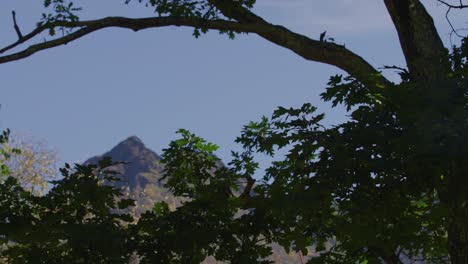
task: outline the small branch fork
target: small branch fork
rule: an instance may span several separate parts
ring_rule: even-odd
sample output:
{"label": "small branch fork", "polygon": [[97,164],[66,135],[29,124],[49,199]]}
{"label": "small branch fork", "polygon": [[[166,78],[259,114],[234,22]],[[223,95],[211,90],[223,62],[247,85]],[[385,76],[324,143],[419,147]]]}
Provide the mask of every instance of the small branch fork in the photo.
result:
{"label": "small branch fork", "polygon": [[245,178],[247,181],[246,185],[242,193],[239,197],[242,199],[247,199],[251,198],[250,193],[252,190],[256,181],[250,176],[249,175],[245,176]]}
{"label": "small branch fork", "polygon": [[468,8],[468,4],[464,4],[463,0],[459,0],[459,3],[457,4],[451,4],[444,0],[438,0],[436,1],[446,6],[447,7],[447,11],[446,12],[445,17],[448,23],[452,30],[451,34],[450,35],[454,34],[458,37],[461,38],[465,37],[460,34],[459,34],[457,29],[455,29],[455,28],[449,17],[449,15],[452,9],[461,9]]}
{"label": "small branch fork", "polygon": [[20,40],[24,37],[23,36],[19,27],[17,23],[16,16],[16,12],[14,11],[12,11],[12,16],[13,20],[14,28],[18,36],[19,41]]}
{"label": "small branch fork", "polygon": [[457,9],[459,9],[468,8],[468,4],[464,4],[463,1],[464,0],[459,0],[459,4],[453,5],[455,4],[451,4],[443,0],[436,0],[440,3],[450,8]]}

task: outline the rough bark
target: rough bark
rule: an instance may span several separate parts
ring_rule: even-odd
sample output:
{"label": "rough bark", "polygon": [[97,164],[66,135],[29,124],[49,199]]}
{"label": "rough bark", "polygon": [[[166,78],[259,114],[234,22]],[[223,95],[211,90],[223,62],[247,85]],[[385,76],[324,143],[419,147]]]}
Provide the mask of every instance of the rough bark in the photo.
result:
{"label": "rough bark", "polygon": [[413,80],[429,80],[439,77],[444,74],[449,70],[449,66],[447,58],[447,52],[436,29],[432,18],[419,0],[384,0],[386,6],[396,28],[398,34],[401,47],[404,54],[410,75]]}

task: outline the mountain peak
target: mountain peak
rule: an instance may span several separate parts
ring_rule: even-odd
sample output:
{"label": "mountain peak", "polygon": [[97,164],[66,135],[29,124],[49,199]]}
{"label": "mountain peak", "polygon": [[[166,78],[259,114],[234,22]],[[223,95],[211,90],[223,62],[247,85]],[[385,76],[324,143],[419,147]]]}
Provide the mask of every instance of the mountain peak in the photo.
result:
{"label": "mountain peak", "polygon": [[136,136],[131,136],[117,144],[111,151],[111,152],[115,151],[120,152],[126,152],[126,154],[139,155],[140,152],[147,149],[145,145],[142,141],[141,139]]}
{"label": "mountain peak", "polygon": [[126,142],[132,142],[136,143],[143,144],[142,140],[138,137],[134,135],[131,136],[122,141],[121,143]]}
{"label": "mountain peak", "polygon": [[113,162],[126,162],[127,164],[117,166],[119,167],[115,170],[120,172],[124,182],[125,182],[129,185],[131,189],[139,189],[144,187],[149,180],[142,176],[142,173],[154,171],[162,172],[162,168],[159,162],[161,158],[154,152],[146,147],[142,140],[135,136],[131,136],[120,142],[109,151],[101,155],[88,159],[84,164],[97,164],[98,161],[104,157],[111,157]]}

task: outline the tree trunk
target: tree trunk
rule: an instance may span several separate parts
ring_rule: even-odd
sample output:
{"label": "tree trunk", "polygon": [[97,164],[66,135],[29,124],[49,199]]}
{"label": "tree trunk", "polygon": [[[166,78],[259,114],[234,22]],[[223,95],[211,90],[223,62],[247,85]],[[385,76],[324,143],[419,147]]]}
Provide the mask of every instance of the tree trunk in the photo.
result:
{"label": "tree trunk", "polygon": [[468,264],[468,234],[467,221],[466,223],[467,217],[467,212],[466,207],[461,217],[455,217],[452,219],[452,223],[450,223],[449,228],[448,236],[449,240],[449,249],[450,259],[452,264]]}
{"label": "tree trunk", "polygon": [[456,161],[452,162],[448,187],[448,193],[447,197],[450,205],[448,233],[448,247],[450,258],[452,264],[468,264],[468,178],[468,167],[463,165],[463,160]]}
{"label": "tree trunk", "polygon": [[432,18],[419,0],[384,0],[386,6],[398,33],[401,47],[404,54],[411,79],[415,81],[420,81],[429,80],[440,77],[445,74],[450,68],[447,56],[447,52],[439,35],[436,29]]}
{"label": "tree trunk", "polygon": [[[436,29],[432,18],[423,5],[420,0],[383,0],[386,6],[398,33],[401,47],[405,57],[411,80],[421,83],[429,83],[446,78],[446,74],[451,70],[447,50],[444,46]],[[461,155],[454,155],[454,157],[462,157],[462,159],[457,161],[452,161],[448,169],[448,185],[437,191],[444,196],[441,200],[449,209],[449,215],[447,216],[448,226],[448,241],[447,248],[449,252],[451,263],[456,264],[468,264],[468,187],[468,183],[466,179],[468,176],[467,168],[463,164],[463,153],[458,153]],[[439,89],[445,89],[442,85]]]}

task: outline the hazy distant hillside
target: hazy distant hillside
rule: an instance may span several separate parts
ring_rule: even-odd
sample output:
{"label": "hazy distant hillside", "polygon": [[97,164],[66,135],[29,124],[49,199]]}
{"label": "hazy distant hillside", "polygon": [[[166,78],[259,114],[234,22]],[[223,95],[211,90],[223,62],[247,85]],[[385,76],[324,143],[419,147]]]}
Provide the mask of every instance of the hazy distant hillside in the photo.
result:
{"label": "hazy distant hillside", "polygon": [[[101,155],[93,157],[84,162],[87,164],[95,163],[104,157],[111,157],[114,162],[126,162],[129,164],[121,164],[116,166],[115,170],[121,173],[121,181],[116,184],[116,186],[123,188],[126,195],[136,201],[136,207],[132,211],[137,218],[143,212],[152,208],[154,203],[160,201],[165,201],[170,205],[171,209],[175,209],[181,202],[169,192],[162,185],[158,180],[162,177],[163,166],[160,162],[161,158],[158,154],[147,148],[141,140],[137,136],[132,136],[119,143],[109,151]],[[274,245],[272,259],[277,263],[300,263],[300,257],[296,254],[288,255],[279,245]],[[218,263],[209,257],[205,262],[207,264]]]}

